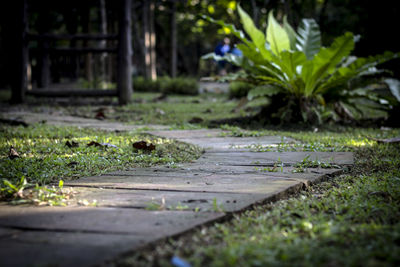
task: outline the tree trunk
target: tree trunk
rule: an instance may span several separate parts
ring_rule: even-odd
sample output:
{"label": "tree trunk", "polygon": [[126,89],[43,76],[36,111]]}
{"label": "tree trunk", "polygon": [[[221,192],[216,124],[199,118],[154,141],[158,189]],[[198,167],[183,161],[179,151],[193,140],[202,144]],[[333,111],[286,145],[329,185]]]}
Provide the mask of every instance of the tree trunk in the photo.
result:
{"label": "tree trunk", "polygon": [[139,18],[136,9],[139,5],[137,5],[132,8],[132,16],[133,36],[134,40],[133,41],[133,46],[135,50],[135,55],[136,53],[135,59],[137,59],[135,62],[136,66],[139,71],[137,71],[143,75],[146,73],[144,61],[145,53],[144,41],[142,37],[142,31],[140,27]]}
{"label": "tree trunk", "polygon": [[151,58],[150,47],[151,41],[150,36],[149,15],[150,6],[148,0],[144,0],[146,1],[143,1],[143,8],[142,21],[143,25],[144,43],[144,52],[145,72],[145,76],[147,79],[151,79]]}
{"label": "tree trunk", "polygon": [[[88,34],[91,30],[90,19],[90,9],[89,4],[85,1],[84,0],[85,5],[82,9],[83,12],[82,16],[83,32]],[[93,80],[92,61],[92,55],[91,53],[87,53],[85,57],[85,75],[86,79],[90,84]],[[84,47],[88,47],[88,42],[86,39],[83,44]]]}
{"label": "tree trunk", "polygon": [[119,29],[118,56],[118,63],[117,86],[119,100],[119,104],[123,105],[129,103],[132,97],[132,56],[131,25],[131,0],[125,0],[121,1]]}
{"label": "tree trunk", "polygon": [[[50,83],[50,68],[49,45],[49,40],[43,39],[38,42],[39,51],[38,58],[39,71],[38,84],[38,88],[47,88]],[[38,30],[39,34],[45,34],[49,32],[49,26],[48,28],[50,18],[49,17],[49,9],[43,8],[38,18]]]}
{"label": "tree trunk", "polygon": [[[100,9],[99,7],[100,15],[100,33],[103,34],[107,34],[107,24],[106,7],[105,0],[100,0]],[[100,56],[100,80],[103,82],[107,82],[106,67],[107,57],[107,53],[102,53]],[[101,40],[99,43],[99,48],[106,48],[107,42],[106,40]]]}
{"label": "tree trunk", "polygon": [[177,73],[177,32],[176,13],[176,2],[174,1],[172,2],[171,17],[171,77],[176,77]]}
{"label": "tree trunk", "polygon": [[155,9],[155,1],[153,0],[149,0],[150,2],[149,16],[150,44],[150,56],[151,62],[150,66],[151,70],[151,80],[156,80],[157,78],[156,65],[156,41],[155,24],[154,19],[155,19],[154,15]]}

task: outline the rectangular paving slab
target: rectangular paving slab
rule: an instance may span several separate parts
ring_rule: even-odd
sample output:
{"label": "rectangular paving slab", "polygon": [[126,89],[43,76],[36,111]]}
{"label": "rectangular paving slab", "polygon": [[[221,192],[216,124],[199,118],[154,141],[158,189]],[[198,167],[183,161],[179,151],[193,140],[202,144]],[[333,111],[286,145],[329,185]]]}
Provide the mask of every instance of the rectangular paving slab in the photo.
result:
{"label": "rectangular paving slab", "polygon": [[342,170],[338,168],[304,168],[302,173],[293,166],[286,166],[282,167],[279,165],[266,167],[262,166],[242,166],[193,163],[191,164],[178,164],[178,168],[162,167],[140,168],[134,168],[129,170],[109,172],[100,176],[150,176],[181,177],[194,178],[200,176],[205,176],[213,174],[226,175],[240,175],[255,174],[273,177],[279,177],[290,178],[302,181],[311,181],[322,175],[330,175],[334,173],[341,172]]}
{"label": "rectangular paving slab", "polygon": [[228,153],[225,152],[221,153],[205,153],[196,163],[213,163],[219,165],[251,166],[270,166],[280,162],[291,165],[302,162],[303,160],[307,159],[311,161],[320,161],[320,162],[338,165],[352,165],[354,162],[353,157],[353,153],[349,152],[261,152],[257,153],[253,152],[246,152]]}
{"label": "rectangular paving slab", "polygon": [[254,204],[265,200],[272,196],[272,193],[257,194],[227,193],[190,192],[178,191],[135,190],[118,189],[118,190],[105,188],[101,189],[96,188],[74,187],[74,197],[70,203],[79,203],[79,201],[86,200],[90,203],[97,202],[97,206],[150,209],[184,210],[203,211],[214,211],[222,210],[226,212],[240,211]]}
{"label": "rectangular paving slab", "polygon": [[[164,237],[178,234],[194,227],[222,217],[225,213],[217,212],[167,211],[148,211],[137,209],[115,208],[104,208],[38,207],[9,207],[0,209],[0,228],[2,232],[0,239],[0,266],[33,266],[54,264],[64,266],[83,266],[96,264],[112,258],[121,253],[132,250],[142,245]],[[7,236],[7,228],[10,232]],[[19,233],[14,230],[21,230]]]}
{"label": "rectangular paving slab", "polygon": [[200,175],[195,177],[175,176],[103,176],[87,177],[76,181],[66,182],[65,186],[87,186],[103,188],[131,189],[174,191],[207,192],[238,193],[268,193],[280,191],[300,183],[298,180],[288,177],[269,176],[261,174],[233,175],[207,174],[209,175]]}

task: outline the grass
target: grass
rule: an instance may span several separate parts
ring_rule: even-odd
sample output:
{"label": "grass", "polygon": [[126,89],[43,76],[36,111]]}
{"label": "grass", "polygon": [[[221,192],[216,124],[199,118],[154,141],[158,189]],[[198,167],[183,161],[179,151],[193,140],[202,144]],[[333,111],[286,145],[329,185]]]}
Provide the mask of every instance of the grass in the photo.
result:
{"label": "grass", "polygon": [[[60,127],[38,124],[26,128],[22,127],[0,126],[0,178],[8,180],[12,183],[17,183],[22,177],[26,177],[28,183],[35,184],[48,184],[52,182],[57,182],[61,179],[65,180],[76,179],[83,176],[96,175],[109,171],[141,166],[149,166],[157,164],[169,165],[194,160],[202,153],[198,148],[171,140],[133,132],[117,133],[71,127]],[[156,150],[149,152],[133,149],[132,142],[145,141],[156,145]],[[8,158],[8,152],[11,145],[16,149],[20,157],[12,159]],[[116,147],[107,146],[99,147],[86,145],[92,141],[115,145]],[[70,147],[66,146],[66,141],[79,143],[79,147]]]}
{"label": "grass", "polygon": [[[268,203],[245,212],[224,223],[217,223],[210,227],[203,227],[195,232],[176,239],[171,239],[151,248],[120,259],[116,262],[116,266],[171,266],[171,257],[176,256],[187,261],[194,266],[370,266],[399,266],[400,259],[400,146],[395,144],[385,144],[379,145],[367,139],[366,135],[388,137],[400,134],[399,130],[384,131],[377,129],[348,129],[338,132],[329,131],[313,132],[274,132],[285,136],[296,137],[305,144],[301,145],[293,145],[293,149],[300,150],[303,146],[306,150],[312,147],[312,151],[341,150],[354,151],[356,156],[355,166],[350,172],[322,183],[313,185],[298,195],[273,203]],[[248,132],[237,128],[232,128],[234,135],[239,131]],[[266,134],[271,131],[259,131],[258,134]]]}

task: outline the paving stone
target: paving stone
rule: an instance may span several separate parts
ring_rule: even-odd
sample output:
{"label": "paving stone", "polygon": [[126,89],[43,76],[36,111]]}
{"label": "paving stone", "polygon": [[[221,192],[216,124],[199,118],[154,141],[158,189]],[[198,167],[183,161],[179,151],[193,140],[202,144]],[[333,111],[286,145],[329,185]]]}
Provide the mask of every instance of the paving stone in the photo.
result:
{"label": "paving stone", "polygon": [[279,190],[284,190],[289,187],[299,184],[298,180],[286,176],[271,176],[260,174],[234,175],[207,174],[193,177],[177,176],[113,176],[87,177],[76,181],[66,182],[65,186],[87,186],[103,188],[130,189],[158,190],[169,191],[182,191],[205,192],[245,193],[270,193]]}
{"label": "paving stone", "polygon": [[104,264],[104,262],[113,258],[117,255],[128,250],[132,250],[146,243],[146,240],[133,239],[132,236],[112,234],[103,234],[75,232],[33,231],[26,230],[19,231],[12,236],[5,238],[0,237],[0,266],[8,267],[15,266],[91,266]]}
{"label": "paving stone", "polygon": [[222,213],[197,213],[189,211],[149,211],[137,209],[81,207],[26,207],[18,206],[0,210],[0,227],[18,227],[18,228],[43,230],[97,233],[123,234],[143,236],[156,235],[151,238],[158,238],[164,235],[170,235],[174,233],[178,233],[202,222],[217,218],[223,215]]}
{"label": "paving stone", "polygon": [[200,138],[205,138],[218,137],[222,134],[224,133],[228,133],[228,131],[225,131],[217,129],[199,129],[197,130],[176,130],[154,131],[148,131],[148,133],[154,135],[162,137],[170,138],[174,138],[178,139],[183,138],[191,139]]}
{"label": "paving stone", "polygon": [[352,165],[354,162],[353,157],[353,153],[349,152],[261,152],[257,153],[253,152],[247,152],[229,153],[223,152],[225,153],[206,153],[196,162],[200,164],[203,162],[211,162],[218,165],[255,166],[270,166],[275,164],[280,161],[284,164],[294,164],[303,161],[307,156],[311,160],[320,161],[326,163],[340,165]]}
{"label": "paving stone", "polygon": [[18,232],[18,230],[10,228],[6,228],[0,227],[0,239],[3,238],[7,236],[11,236]]}
{"label": "paving stone", "polygon": [[139,190],[127,190],[121,189],[117,190],[79,187],[74,187],[75,193],[74,204],[80,200],[84,199],[92,203],[95,199],[97,202],[97,206],[133,208],[140,208],[145,209],[151,207],[152,204],[159,205],[165,209],[172,210],[214,211],[216,207],[221,207],[226,212],[240,211],[257,202],[263,201],[271,197],[271,193],[267,194],[252,194],[230,193],[213,193],[195,192],[173,191]]}
{"label": "paving stone", "polygon": [[227,151],[231,152],[240,151],[250,151],[253,145],[271,146],[283,143],[297,143],[297,141],[291,138],[283,138],[276,136],[247,137],[224,137],[220,135],[227,132],[226,131],[216,130],[174,130],[172,131],[151,131],[148,133],[158,136],[178,139],[179,141],[188,143],[199,146],[207,150],[207,152],[220,151]]}
{"label": "paving stone", "polygon": [[[20,266],[54,264],[65,266],[85,266],[102,262],[107,259],[111,259],[121,253],[132,250],[140,246],[167,236],[176,235],[194,227],[222,217],[224,214],[220,212],[165,211],[150,211],[121,208],[76,208],[42,207],[38,208],[30,207],[10,207],[0,210],[0,227],[12,227],[25,230],[9,236],[0,237],[0,266]],[[20,257],[10,257],[6,255],[15,255]]]}
{"label": "paving stone", "polygon": [[[198,177],[214,174],[215,175],[233,175],[237,177],[242,177],[250,174],[255,175],[262,175],[266,177],[285,178],[290,178],[308,184],[309,182],[313,182],[326,175],[330,176],[342,172],[342,169],[332,168],[305,168],[303,172],[296,172],[296,167],[282,167],[242,166],[219,165],[211,164],[192,164],[188,165],[182,165],[178,168],[173,169],[169,168],[152,168],[150,169],[140,168],[128,171],[120,171],[102,175],[103,176],[143,176],[152,177],[156,176],[171,177],[178,177],[192,179]],[[75,182],[83,181],[84,178]]]}

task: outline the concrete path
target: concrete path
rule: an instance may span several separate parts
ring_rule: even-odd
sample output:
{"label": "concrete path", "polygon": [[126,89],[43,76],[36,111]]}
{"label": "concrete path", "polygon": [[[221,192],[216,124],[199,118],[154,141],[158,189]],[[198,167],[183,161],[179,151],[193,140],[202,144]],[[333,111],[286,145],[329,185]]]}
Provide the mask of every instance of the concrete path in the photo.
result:
{"label": "concrete path", "polygon": [[[70,202],[68,207],[52,207],[0,206],[0,266],[87,266],[103,264],[125,253],[164,238],[177,235],[201,225],[221,219],[231,213],[240,211],[258,203],[280,199],[290,193],[299,191],[306,185],[341,171],[337,168],[324,169],[320,168],[307,169],[304,173],[293,173],[294,165],[307,157],[340,166],[353,165],[353,153],[333,152],[250,152],[249,145],[264,145],[275,146],[280,143],[297,142],[291,139],[272,136],[244,138],[221,137],[222,130],[180,130],[178,131],[154,131],[149,133],[154,135],[176,139],[201,146],[206,151],[196,163],[181,164],[174,168],[164,167],[138,168],[114,172],[99,176],[87,177],[66,183],[76,191],[76,197]],[[97,207],[80,207],[77,202],[80,198],[91,202],[97,200]],[[268,171],[271,166],[278,165],[274,172]]]}

